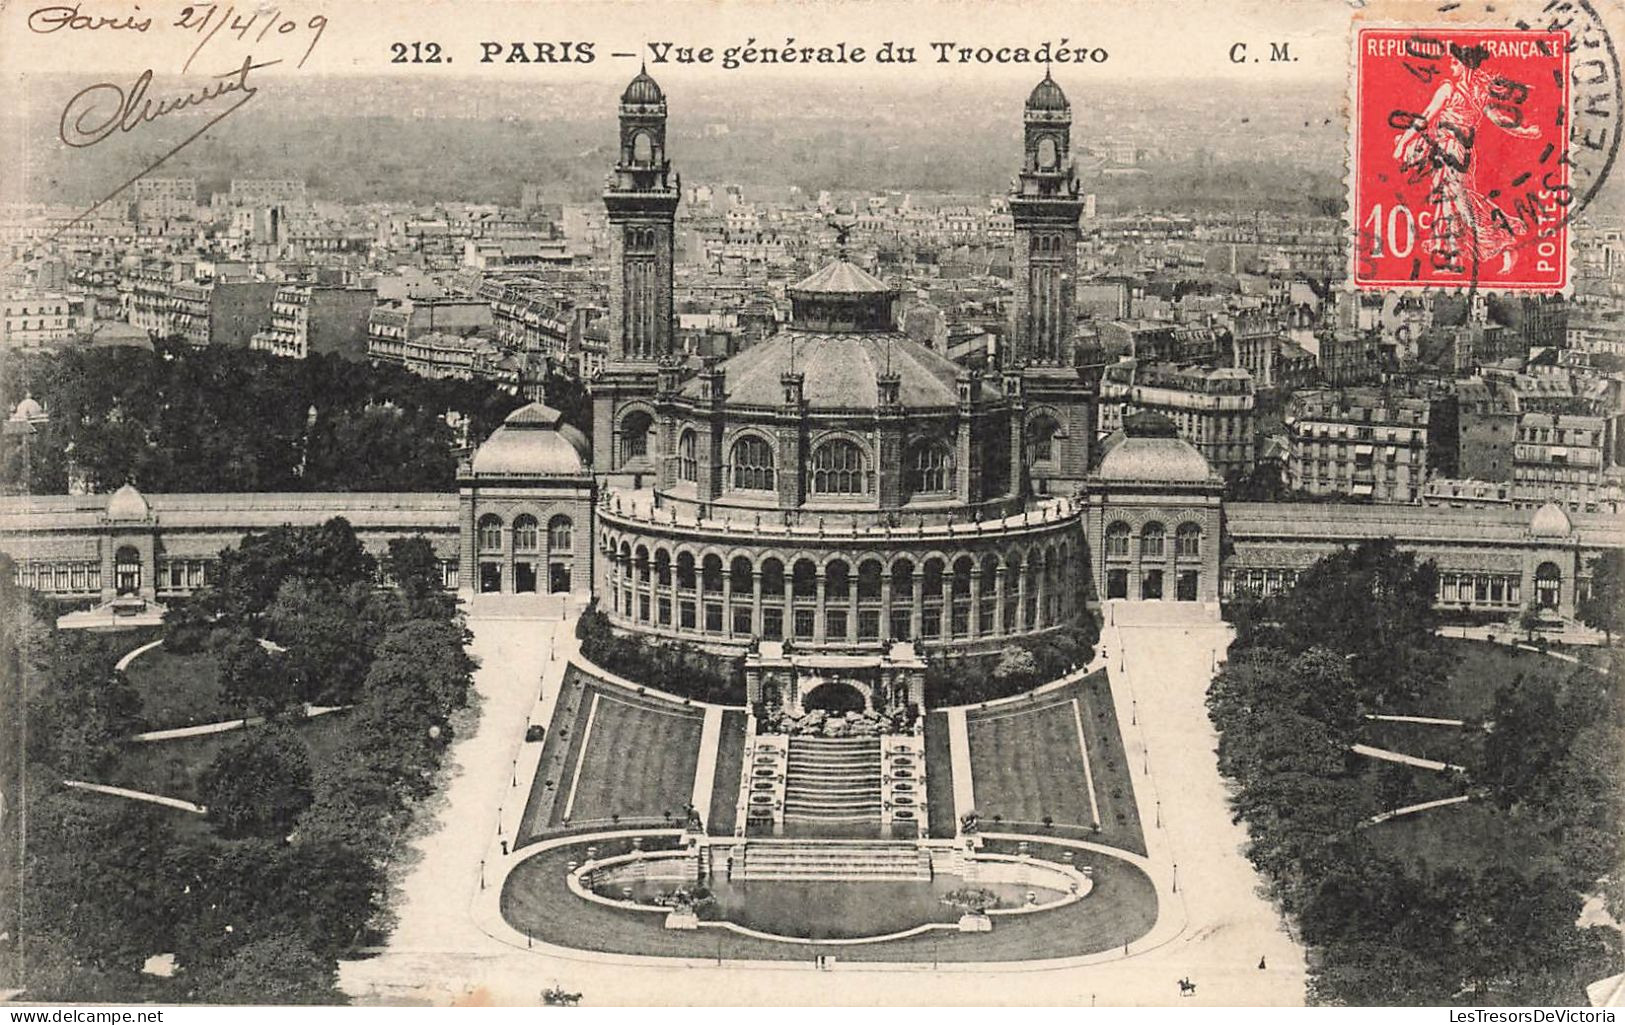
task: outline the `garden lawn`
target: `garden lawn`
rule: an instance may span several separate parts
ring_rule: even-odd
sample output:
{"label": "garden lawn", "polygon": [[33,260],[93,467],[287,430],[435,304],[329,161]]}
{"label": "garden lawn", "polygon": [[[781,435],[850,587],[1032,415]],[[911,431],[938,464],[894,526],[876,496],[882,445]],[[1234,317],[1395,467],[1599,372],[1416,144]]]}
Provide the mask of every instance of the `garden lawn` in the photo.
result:
{"label": "garden lawn", "polygon": [[1425,864],[1434,869],[1458,868],[1474,872],[1502,868],[1530,876],[1559,865],[1546,841],[1487,802],[1476,800],[1462,804],[1446,806],[1368,826],[1364,832],[1369,841],[1396,858],[1412,865]]}
{"label": "garden lawn", "polygon": [[641,699],[618,688],[593,688],[597,709],[593,715],[591,699],[584,703],[592,719],[590,733],[584,730],[577,739],[585,744],[573,790],[564,791],[562,806],[555,805],[555,824],[562,824],[565,816],[578,821],[626,819],[671,819],[680,825],[692,796],[704,716],[699,710],[684,710],[655,699]]}
{"label": "garden lawn", "polygon": [[934,838],[952,838],[957,835],[959,825],[954,801],[952,760],[949,737],[948,713],[936,711],[927,714],[924,729],[928,818],[928,834]]}
{"label": "garden lawn", "polygon": [[[1144,854],[1144,841],[1106,674],[1100,671],[1072,685],[1034,699],[968,710],[967,725],[976,804],[985,829],[1040,833],[1051,827],[1060,835],[1084,837]],[[1101,821],[1098,833],[1093,829],[1090,790],[1090,774]],[[1080,722],[1088,752],[1089,772],[1085,773],[1083,748],[1079,740]],[[1052,819],[1052,826],[1042,824],[1046,816]]]}
{"label": "garden lawn", "polygon": [[[240,729],[172,740],[141,743],[130,742],[123,747],[116,763],[106,778],[90,781],[142,791],[202,804],[197,783],[202,774],[220,751],[244,737],[246,732]],[[313,775],[319,775],[322,767],[331,761],[344,744],[344,711],[327,714],[295,725],[296,734],[307,746]]]}
{"label": "garden lawn", "polygon": [[1403,714],[1466,719],[1482,719],[1488,717],[1497,689],[1522,674],[1527,679],[1559,684],[1581,668],[1569,662],[1538,653],[1487,642],[1448,637],[1444,642],[1457,661],[1440,688],[1423,707],[1403,710]]}
{"label": "garden lawn", "polygon": [[141,718],[143,732],[206,724],[241,717],[246,713],[228,705],[221,692],[218,659],[208,651],[185,655],[174,654],[159,647],[143,653],[132,661],[126,671],[126,678],[141,695],[142,703]]}
{"label": "garden lawn", "polygon": [[619,686],[598,682],[573,665],[567,670],[515,842],[521,846],[547,833],[600,820],[607,825],[619,819],[650,824],[680,823],[692,796],[704,718],[702,710],[640,695]]}
{"label": "garden lawn", "polygon": [[747,737],[745,733],[747,717],[745,711],[730,710],[722,712],[711,804],[708,815],[706,809],[698,809],[706,817],[705,825],[710,835],[729,836],[733,834],[737,816],[737,803]]}

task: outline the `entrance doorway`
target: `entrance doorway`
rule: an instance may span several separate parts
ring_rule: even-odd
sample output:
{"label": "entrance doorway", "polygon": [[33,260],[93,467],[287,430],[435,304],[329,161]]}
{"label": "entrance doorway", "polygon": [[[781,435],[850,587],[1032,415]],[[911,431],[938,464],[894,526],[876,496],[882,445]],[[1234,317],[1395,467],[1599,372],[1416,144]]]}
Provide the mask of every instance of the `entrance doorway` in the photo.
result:
{"label": "entrance doorway", "polygon": [[819,683],[802,697],[802,707],[808,711],[816,710],[837,713],[864,711],[867,707],[867,702],[863,693],[852,685],[837,681]]}
{"label": "entrance doorway", "polygon": [[1197,601],[1199,576],[1198,571],[1190,570],[1183,570],[1178,572],[1176,583],[1176,597],[1178,601],[1192,602]]}
{"label": "entrance doorway", "polygon": [[115,574],[116,594],[121,595],[137,594],[140,590],[142,585],[142,568],[140,554],[137,549],[131,546],[123,546],[118,549],[115,555]]}

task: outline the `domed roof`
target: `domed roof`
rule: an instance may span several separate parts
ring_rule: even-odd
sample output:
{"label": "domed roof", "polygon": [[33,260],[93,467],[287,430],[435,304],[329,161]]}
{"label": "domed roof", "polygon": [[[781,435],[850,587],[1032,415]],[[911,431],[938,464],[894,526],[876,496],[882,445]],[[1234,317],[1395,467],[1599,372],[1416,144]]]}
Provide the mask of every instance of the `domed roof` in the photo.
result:
{"label": "domed roof", "polygon": [[640,68],[639,73],[631,80],[622,94],[620,102],[624,104],[653,105],[666,102],[663,91],[646,70]]}
{"label": "domed roof", "polygon": [[1026,102],[1026,110],[1033,111],[1065,112],[1070,110],[1070,105],[1063,91],[1047,72],[1044,78],[1037,84],[1030,94]]}
{"label": "domed roof", "polygon": [[1131,415],[1124,420],[1122,440],[1108,451],[1098,467],[1097,476],[1106,481],[1143,481],[1177,483],[1206,483],[1216,480],[1206,459],[1189,443],[1178,437],[1176,426],[1165,417],[1148,411]]}
{"label": "domed roof", "polygon": [[1568,538],[1572,532],[1572,525],[1570,519],[1564,510],[1554,503],[1546,503],[1535,512],[1529,523],[1529,532],[1534,537]]}
{"label": "domed roof", "polygon": [[106,512],[108,520],[121,522],[144,521],[150,517],[150,506],[137,488],[131,483],[127,483],[114,492],[107,503]]}
{"label": "domed roof", "polygon": [[503,423],[475,452],[470,468],[477,476],[579,476],[587,473],[591,455],[591,444],[581,431],[563,421],[559,411],[539,402],[534,402],[512,412]]}
{"label": "domed roof", "polygon": [[[910,410],[945,409],[957,406],[957,365],[938,353],[898,333],[813,332],[790,328],[741,352],[721,363],[727,406],[783,407],[782,375],[792,371],[802,374],[802,397],[810,411],[867,411],[879,408],[879,377],[889,369],[898,376],[899,404]],[[702,383],[692,379],[682,388],[685,395],[699,398]]]}
{"label": "domed roof", "polygon": [[17,404],[11,418],[15,421],[42,419],[45,414],[42,406],[28,394]]}

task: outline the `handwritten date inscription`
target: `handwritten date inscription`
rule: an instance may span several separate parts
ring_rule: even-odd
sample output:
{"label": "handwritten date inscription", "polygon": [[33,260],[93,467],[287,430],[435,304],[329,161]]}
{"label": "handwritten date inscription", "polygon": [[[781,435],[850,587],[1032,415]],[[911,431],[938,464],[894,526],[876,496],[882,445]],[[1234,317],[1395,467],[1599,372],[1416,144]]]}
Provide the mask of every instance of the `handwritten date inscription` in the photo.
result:
{"label": "handwritten date inscription", "polygon": [[240,10],[232,5],[188,5],[180,8],[174,20],[168,22],[137,14],[107,15],[86,11],[83,3],[68,5],[48,5],[30,11],[27,22],[31,31],[41,35],[62,32],[96,31],[148,33],[156,28],[192,32],[201,38],[180,69],[185,73],[203,49],[213,40],[234,37],[241,43],[258,45],[276,37],[302,33],[309,39],[296,67],[302,68],[320,40],[328,24],[327,16],[318,13],[303,21],[287,16],[279,9]]}

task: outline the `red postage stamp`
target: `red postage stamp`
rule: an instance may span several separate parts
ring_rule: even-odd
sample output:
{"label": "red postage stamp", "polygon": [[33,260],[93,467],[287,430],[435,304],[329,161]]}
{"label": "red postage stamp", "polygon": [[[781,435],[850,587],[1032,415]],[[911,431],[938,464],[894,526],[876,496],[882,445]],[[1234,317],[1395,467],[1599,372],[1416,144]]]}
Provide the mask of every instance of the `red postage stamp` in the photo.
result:
{"label": "red postage stamp", "polygon": [[1569,180],[1568,32],[1482,29],[1362,28],[1355,35],[1350,191],[1351,275],[1355,287],[1559,292],[1569,285],[1568,223],[1573,194]]}

